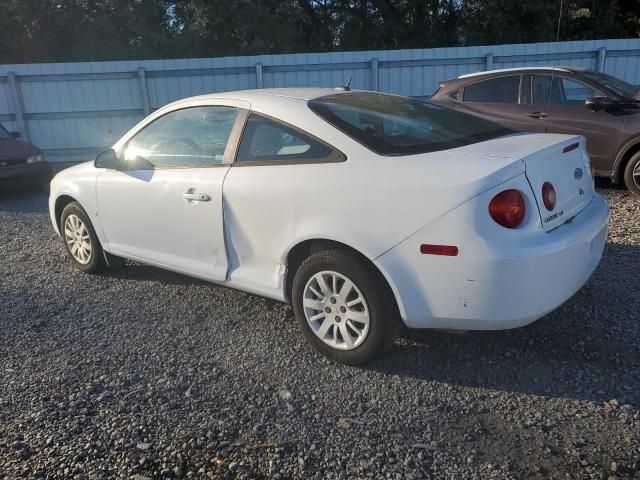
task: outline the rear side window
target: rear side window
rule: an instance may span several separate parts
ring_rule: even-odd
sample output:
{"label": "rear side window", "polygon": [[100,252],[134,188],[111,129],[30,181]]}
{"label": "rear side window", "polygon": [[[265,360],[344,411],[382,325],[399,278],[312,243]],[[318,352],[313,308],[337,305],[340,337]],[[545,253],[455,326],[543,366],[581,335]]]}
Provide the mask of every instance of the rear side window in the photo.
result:
{"label": "rear side window", "polygon": [[459,97],[459,90],[456,90],[449,93],[448,96],[451,100],[458,101]]}
{"label": "rear side window", "polygon": [[347,92],[318,98],[308,102],[309,108],[329,123],[373,151],[382,155],[397,156],[424,153],[454,148],[503,136],[514,132],[494,123],[454,110],[406,97],[364,92]]}
{"label": "rear side window", "polygon": [[246,123],[238,151],[237,160],[243,162],[257,162],[316,161],[337,161],[344,160],[344,156],[339,152],[308,134],[268,117],[255,113],[251,113]]}
{"label": "rear side window", "polygon": [[516,104],[518,103],[520,84],[520,75],[516,76],[508,76],[481,81],[464,87],[463,100],[465,102],[504,103],[511,103]]}

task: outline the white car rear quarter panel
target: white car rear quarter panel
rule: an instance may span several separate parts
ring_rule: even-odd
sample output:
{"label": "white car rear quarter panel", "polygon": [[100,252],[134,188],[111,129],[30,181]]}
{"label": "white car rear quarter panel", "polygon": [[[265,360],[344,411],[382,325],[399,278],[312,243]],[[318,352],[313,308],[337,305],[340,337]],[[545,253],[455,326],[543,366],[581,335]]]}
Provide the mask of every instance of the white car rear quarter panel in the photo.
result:
{"label": "white car rear quarter panel", "polygon": [[278,298],[284,298],[283,282],[288,252],[300,242],[311,239],[325,239],[344,243],[372,260],[420,229],[426,224],[493,185],[524,172],[524,163],[493,155],[475,155],[470,147],[407,157],[385,157],[377,155],[329,125],[309,110],[306,102],[268,97],[252,101],[252,110],[287,121],[338,149],[347,156],[347,161],[334,163],[283,164],[275,161],[269,165],[234,164],[227,175],[224,185],[225,230],[230,264],[228,278],[233,285]]}
{"label": "white car rear quarter panel", "polygon": [[[374,261],[391,282],[399,302],[402,316],[408,326],[413,328],[500,329],[519,327],[535,321],[564,303],[587,281],[600,260],[607,236],[608,204],[599,194],[595,194],[589,205],[570,222],[549,232],[543,232],[533,195],[525,177],[521,175],[480,195],[442,217]],[[493,222],[486,209],[494,195],[508,188],[518,189],[526,194],[527,217],[520,228],[506,229]],[[419,254],[420,244],[442,244],[459,246],[459,256],[451,257]]]}

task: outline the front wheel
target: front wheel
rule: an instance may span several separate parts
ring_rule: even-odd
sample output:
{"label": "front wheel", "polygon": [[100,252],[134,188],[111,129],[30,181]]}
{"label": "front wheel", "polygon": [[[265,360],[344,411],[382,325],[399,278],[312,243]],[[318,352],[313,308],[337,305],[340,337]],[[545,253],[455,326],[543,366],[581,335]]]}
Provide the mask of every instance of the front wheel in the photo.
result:
{"label": "front wheel", "polygon": [[338,362],[353,365],[364,363],[386,349],[392,344],[400,329],[401,323],[388,287],[379,273],[364,259],[346,250],[332,249],[314,253],[306,259],[298,269],[294,277],[292,292],[292,307],[301,329],[312,345],[322,354]]}
{"label": "front wheel", "polygon": [[630,159],[626,166],[624,173],[624,180],[625,184],[630,192],[640,197],[640,152],[638,152]]}
{"label": "front wheel", "polygon": [[106,266],[103,251],[94,229],[86,213],[77,202],[71,202],[64,209],[61,216],[61,231],[67,252],[77,268],[86,273],[96,273],[103,270]]}

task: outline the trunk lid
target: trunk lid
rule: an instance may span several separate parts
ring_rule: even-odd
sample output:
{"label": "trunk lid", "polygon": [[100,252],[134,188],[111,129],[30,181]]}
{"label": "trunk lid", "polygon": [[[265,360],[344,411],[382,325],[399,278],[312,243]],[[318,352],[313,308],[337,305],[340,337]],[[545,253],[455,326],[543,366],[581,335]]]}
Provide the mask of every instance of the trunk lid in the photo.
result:
{"label": "trunk lid", "polygon": [[[541,149],[525,157],[525,174],[532,188],[545,232],[554,229],[570,220],[589,204],[594,194],[592,175],[584,137],[569,137],[546,148]],[[554,208],[550,210],[545,206],[543,198],[543,186],[545,182],[551,183],[555,191],[556,201]]]}
{"label": "trunk lid", "polygon": [[[475,154],[498,153],[502,156],[517,159],[524,163],[525,173],[534,195],[544,231],[549,231],[567,222],[581,211],[592,199],[594,192],[590,162],[586,149],[586,139],[581,136],[558,134],[520,134],[472,145],[464,148],[473,148]],[[545,207],[542,194],[542,187],[545,182],[551,182],[556,193],[556,206],[550,211]]]}

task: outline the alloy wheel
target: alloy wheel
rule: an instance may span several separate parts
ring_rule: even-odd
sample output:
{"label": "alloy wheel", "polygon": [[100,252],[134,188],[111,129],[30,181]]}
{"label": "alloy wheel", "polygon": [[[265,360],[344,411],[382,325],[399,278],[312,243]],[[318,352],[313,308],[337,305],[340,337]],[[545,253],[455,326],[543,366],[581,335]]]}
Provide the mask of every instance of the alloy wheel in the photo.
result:
{"label": "alloy wheel", "polygon": [[359,288],[347,277],[337,272],[331,271],[321,271],[312,276],[305,286],[303,300],[303,308],[306,319],[311,329],[324,343],[333,348],[343,350],[350,350],[359,346],[366,339],[370,325],[370,313],[365,299]]}
{"label": "alloy wheel", "polygon": [[83,265],[90,263],[92,252],[92,247],[91,240],[88,229],[82,220],[76,214],[71,214],[65,219],[64,230],[65,240],[71,254],[76,261]]}

